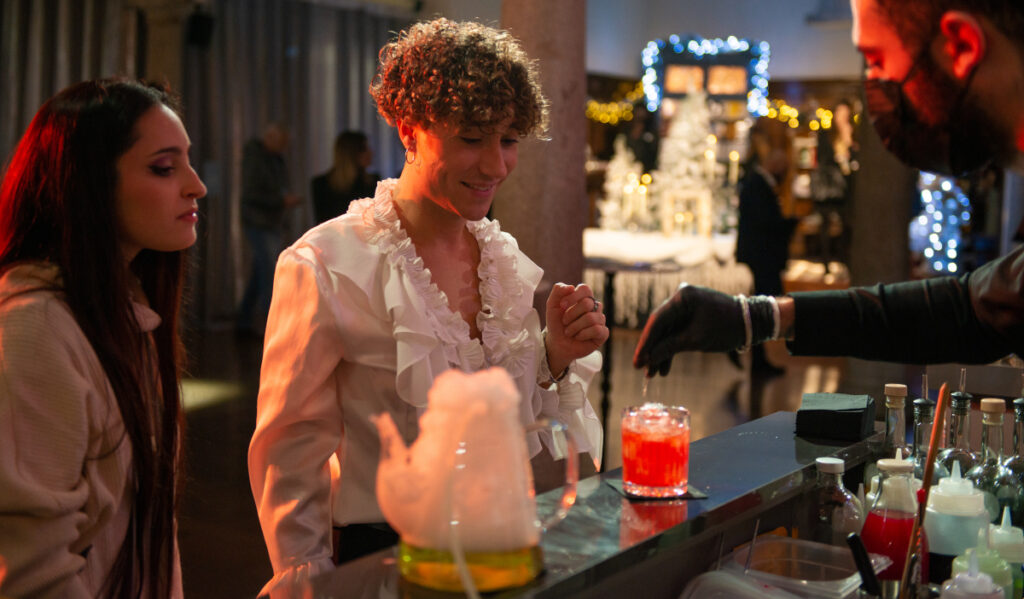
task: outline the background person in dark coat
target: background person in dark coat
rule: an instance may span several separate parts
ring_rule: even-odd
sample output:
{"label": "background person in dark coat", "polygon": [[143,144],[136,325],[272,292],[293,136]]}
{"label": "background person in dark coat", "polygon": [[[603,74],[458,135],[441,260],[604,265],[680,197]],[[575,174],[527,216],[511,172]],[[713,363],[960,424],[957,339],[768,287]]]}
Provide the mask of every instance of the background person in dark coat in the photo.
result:
{"label": "background person in dark coat", "polygon": [[[749,141],[749,159],[741,185],[736,254],[737,261],[747,264],[753,274],[755,294],[783,295],[782,275],[789,256],[788,247],[797,219],[785,217],[781,210],[777,188],[786,181],[790,166],[791,144],[786,124],[774,119],[760,118],[751,129]],[[753,373],[769,375],[780,374],[782,369],[767,362],[762,344],[751,348]]]}
{"label": "background person in dark coat", "polygon": [[271,298],[273,274],[277,256],[283,248],[283,235],[285,211],[300,202],[300,198],[289,192],[288,174],[283,155],[289,144],[288,131],[279,123],[271,123],[265,127],[261,137],[250,140],[244,147],[242,163],[242,180],[241,211],[244,234],[250,249],[251,263],[249,278],[239,307],[237,324],[239,331],[261,333],[264,328]]}

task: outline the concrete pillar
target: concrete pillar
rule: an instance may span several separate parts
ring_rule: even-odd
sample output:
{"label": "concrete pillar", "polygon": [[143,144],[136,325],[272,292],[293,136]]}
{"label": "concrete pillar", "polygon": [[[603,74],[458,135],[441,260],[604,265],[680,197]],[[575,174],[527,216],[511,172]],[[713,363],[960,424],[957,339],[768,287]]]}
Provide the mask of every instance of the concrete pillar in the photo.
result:
{"label": "concrete pillar", "polygon": [[144,78],[162,83],[166,81],[173,90],[181,91],[183,82],[183,57],[184,31],[187,18],[194,4],[191,0],[136,0],[134,4],[141,9],[145,16],[145,65],[139,65]]}
{"label": "concrete pillar", "polygon": [[860,168],[854,179],[853,192],[849,209],[851,227],[850,268],[852,285],[869,285],[902,281],[909,277],[909,260],[908,229],[911,216],[911,208],[917,197],[917,171],[904,165],[884,148],[880,139],[864,113],[858,135],[860,146],[859,158]]}
{"label": "concrete pillar", "polygon": [[528,140],[520,144],[518,166],[499,191],[491,212],[504,229],[517,239],[521,249],[546,272],[535,301],[543,318],[543,304],[553,282],[579,283],[583,278],[582,232],[587,223],[589,205],[585,185],[585,162],[586,124],[583,110],[586,90],[585,57],[585,0],[503,0],[502,5],[502,27],[511,31],[521,42],[526,53],[539,64],[543,90],[550,103],[550,124],[547,141]]}
{"label": "concrete pillar", "polygon": [[[905,281],[909,276],[909,261],[908,228],[911,217],[911,208],[917,197],[917,171],[904,165],[885,149],[880,139],[864,113],[858,132],[860,169],[854,179],[851,205],[848,209],[852,229],[849,265],[852,285],[859,286]],[[848,358],[842,392],[854,394],[870,394],[878,398],[885,384],[894,381],[910,381],[918,378],[922,370],[918,367]],[[884,414],[884,401],[876,404],[876,418]]]}

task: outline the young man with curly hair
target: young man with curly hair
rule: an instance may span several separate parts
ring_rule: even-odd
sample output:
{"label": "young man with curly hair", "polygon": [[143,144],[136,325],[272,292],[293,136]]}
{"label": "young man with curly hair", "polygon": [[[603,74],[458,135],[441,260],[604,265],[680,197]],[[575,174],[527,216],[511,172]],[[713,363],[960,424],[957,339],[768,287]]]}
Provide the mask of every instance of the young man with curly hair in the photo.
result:
{"label": "young man with curly hair", "polygon": [[[516,166],[519,139],[545,130],[547,110],[535,67],[508,33],[477,24],[437,20],[412,26],[381,50],[377,74],[370,87],[381,115],[397,129],[407,153],[400,178],[380,182],[374,197],[355,201],[345,215],[312,229],[281,255],[276,271],[261,374],[257,424],[249,452],[250,479],[275,575],[266,591],[332,567],[332,556],[339,562],[396,543],[396,535],[384,522],[375,497],[375,477],[380,446],[370,415],[387,412],[407,442],[414,439],[433,379],[451,367],[471,372],[498,365],[510,372],[522,397],[520,413],[524,425],[546,417],[567,423],[585,451],[600,460],[601,426],[584,393],[601,362],[596,350],[608,337],[605,319],[588,286],[556,284],[547,302],[545,331],[531,302],[542,272],[486,214],[498,187]],[[550,435],[533,433],[527,444],[537,465],[563,457]]]}

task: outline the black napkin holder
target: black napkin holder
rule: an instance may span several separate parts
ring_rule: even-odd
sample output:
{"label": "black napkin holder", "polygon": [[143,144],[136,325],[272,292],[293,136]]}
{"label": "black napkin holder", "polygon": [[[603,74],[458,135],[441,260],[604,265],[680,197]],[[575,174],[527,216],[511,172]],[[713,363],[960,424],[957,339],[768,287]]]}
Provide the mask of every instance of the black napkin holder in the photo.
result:
{"label": "black napkin holder", "polygon": [[796,415],[796,436],[847,441],[858,441],[866,438],[874,432],[875,401],[870,395],[854,395],[834,393],[805,393],[802,398],[802,403]]}

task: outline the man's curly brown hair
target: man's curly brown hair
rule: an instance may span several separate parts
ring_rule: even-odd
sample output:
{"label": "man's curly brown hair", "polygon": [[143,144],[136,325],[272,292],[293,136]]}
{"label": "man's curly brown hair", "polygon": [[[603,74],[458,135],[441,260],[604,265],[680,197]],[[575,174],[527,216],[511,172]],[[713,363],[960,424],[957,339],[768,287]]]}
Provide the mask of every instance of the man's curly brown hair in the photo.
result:
{"label": "man's curly brown hair", "polygon": [[473,22],[455,22],[442,17],[431,21],[416,24],[403,31],[380,50],[378,67],[369,89],[380,113],[392,127],[399,121],[428,128],[434,125],[451,124],[460,127],[489,130],[509,119],[511,128],[525,137],[535,132],[542,135],[547,130],[548,104],[541,91],[536,64],[529,59],[511,34]]}

